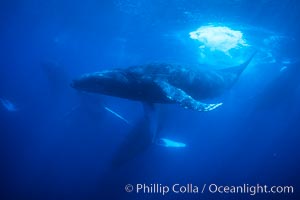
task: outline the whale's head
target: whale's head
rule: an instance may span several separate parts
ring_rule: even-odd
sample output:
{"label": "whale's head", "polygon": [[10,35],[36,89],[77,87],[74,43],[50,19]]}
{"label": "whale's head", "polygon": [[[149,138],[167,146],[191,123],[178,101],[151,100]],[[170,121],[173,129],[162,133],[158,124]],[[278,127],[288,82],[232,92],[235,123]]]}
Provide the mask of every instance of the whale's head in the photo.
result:
{"label": "whale's head", "polygon": [[88,92],[97,93],[114,96],[119,96],[122,92],[126,91],[126,89],[128,86],[128,80],[125,73],[124,74],[123,70],[117,69],[113,69],[115,70],[109,70],[87,74],[84,75],[78,79],[74,80],[71,84],[71,87],[77,90],[82,91]]}

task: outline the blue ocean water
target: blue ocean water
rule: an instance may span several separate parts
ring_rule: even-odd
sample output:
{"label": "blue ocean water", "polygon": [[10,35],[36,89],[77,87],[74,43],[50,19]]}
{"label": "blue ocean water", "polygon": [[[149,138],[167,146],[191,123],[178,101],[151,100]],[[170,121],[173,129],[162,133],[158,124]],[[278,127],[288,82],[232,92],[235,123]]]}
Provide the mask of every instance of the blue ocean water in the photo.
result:
{"label": "blue ocean water", "polygon": [[[299,22],[300,3],[296,0],[277,1],[267,0],[209,0],[182,0],[166,1],[158,0],[66,1],[11,0],[1,1],[0,40],[1,45],[0,76],[0,152],[1,164],[0,179],[1,183],[0,198],[5,200],[14,199],[68,199],[262,199],[299,199],[300,175],[299,171],[300,113]],[[162,136],[179,142],[183,148],[170,148],[155,144],[148,146],[142,143],[143,138],[134,137],[135,142],[128,142],[132,135],[149,131],[147,125],[140,121],[144,113],[141,103],[113,97],[80,93],[69,86],[71,81],[86,73],[119,67],[161,62],[178,63],[194,66],[203,65],[207,68],[221,68],[239,64],[246,60],[253,51],[259,51],[233,88],[217,99],[207,100],[214,103],[223,102],[222,106],[210,112],[198,112],[185,109],[177,105],[159,105],[159,129]],[[250,191],[241,193],[218,191],[214,191],[214,186],[258,186],[293,186],[293,192],[263,193],[255,194]],[[202,28],[219,28],[210,30],[204,29],[199,38],[191,38],[191,33]],[[181,192],[171,191],[174,184],[184,186]],[[156,185],[159,189],[168,187],[170,191],[163,196],[161,190],[155,191]],[[125,187],[131,183],[133,191],[127,193]],[[187,191],[190,186],[200,191]],[[140,183],[144,188],[137,190]]]}

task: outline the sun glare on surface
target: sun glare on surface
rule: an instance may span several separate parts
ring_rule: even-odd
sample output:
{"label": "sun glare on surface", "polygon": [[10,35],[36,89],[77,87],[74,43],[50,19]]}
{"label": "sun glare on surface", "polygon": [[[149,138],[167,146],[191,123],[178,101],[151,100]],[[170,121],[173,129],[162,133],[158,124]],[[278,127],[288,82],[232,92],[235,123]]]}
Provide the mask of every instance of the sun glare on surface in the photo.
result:
{"label": "sun glare on surface", "polygon": [[231,49],[234,49],[245,46],[249,46],[243,38],[243,34],[241,31],[233,30],[228,27],[224,26],[202,26],[196,30],[189,33],[191,39],[198,40],[201,44],[200,48],[203,49],[208,49],[211,51],[221,51],[226,54],[228,54]]}

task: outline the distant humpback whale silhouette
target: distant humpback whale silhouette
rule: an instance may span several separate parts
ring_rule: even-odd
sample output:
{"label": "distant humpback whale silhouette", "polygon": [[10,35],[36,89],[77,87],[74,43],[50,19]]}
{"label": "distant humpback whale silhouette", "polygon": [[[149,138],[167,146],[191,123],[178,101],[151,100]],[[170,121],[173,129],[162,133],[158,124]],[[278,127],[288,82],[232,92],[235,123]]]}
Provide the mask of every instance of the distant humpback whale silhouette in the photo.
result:
{"label": "distant humpback whale silhouette", "polygon": [[127,68],[121,68],[86,74],[71,83],[71,87],[81,91],[96,93],[134,100],[140,101],[149,104],[159,103],[162,104],[167,104],[176,103],[186,108],[198,111],[210,111],[222,105],[222,103],[209,104],[202,101],[216,97],[232,87],[254,56],[256,52],[250,56],[248,60],[240,65],[223,69],[216,70],[212,69],[205,69],[198,67],[190,67],[181,65],[163,64],[152,64],[136,66],[132,66]]}

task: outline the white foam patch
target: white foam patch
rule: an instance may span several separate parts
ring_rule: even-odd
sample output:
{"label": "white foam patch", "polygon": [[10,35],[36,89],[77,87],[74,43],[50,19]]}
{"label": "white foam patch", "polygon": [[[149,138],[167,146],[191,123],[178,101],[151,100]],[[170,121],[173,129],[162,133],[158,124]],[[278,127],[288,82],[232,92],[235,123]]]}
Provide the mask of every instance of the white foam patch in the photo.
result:
{"label": "white foam patch", "polygon": [[198,40],[201,44],[200,48],[203,49],[207,49],[207,48],[211,51],[221,51],[226,54],[230,54],[228,52],[232,49],[241,48],[239,47],[249,46],[243,38],[243,34],[241,31],[233,30],[228,27],[224,26],[215,26],[209,25],[211,26],[203,26],[194,31],[190,32],[189,34],[191,39]]}

